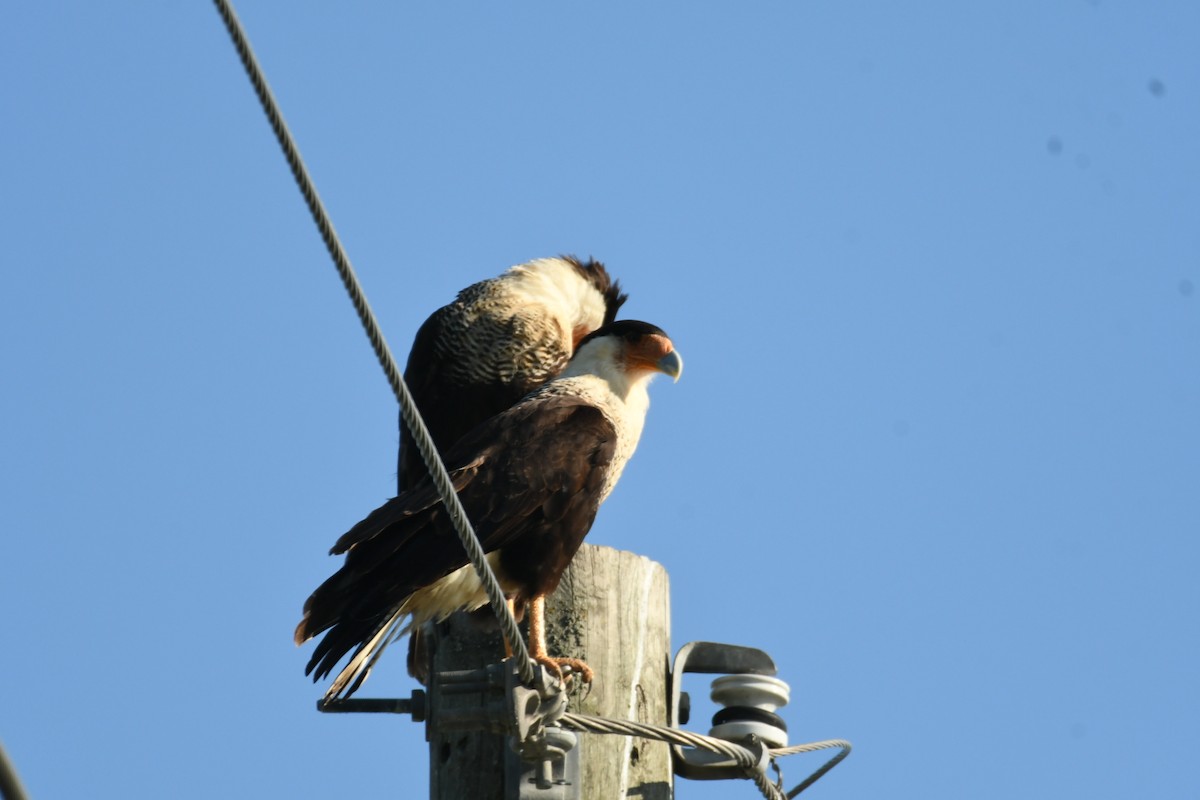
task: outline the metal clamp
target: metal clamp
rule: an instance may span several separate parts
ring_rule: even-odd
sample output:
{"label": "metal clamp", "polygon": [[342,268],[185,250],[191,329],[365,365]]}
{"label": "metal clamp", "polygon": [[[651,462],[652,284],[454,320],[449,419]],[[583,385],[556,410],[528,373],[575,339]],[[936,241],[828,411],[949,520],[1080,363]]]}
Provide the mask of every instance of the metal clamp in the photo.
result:
{"label": "metal clamp", "polygon": [[512,745],[506,754],[505,767],[505,800],[578,800],[582,797],[580,741],[576,733],[556,725],[547,725],[541,735],[520,745],[514,739],[510,739]]}
{"label": "metal clamp", "polygon": [[[690,698],[682,689],[682,676],[686,673],[775,676],[777,672],[774,662],[767,653],[754,648],[708,642],[690,642],[679,650],[673,663],[670,715],[670,726],[678,728],[687,723],[690,712]],[[682,777],[695,780],[735,779],[748,777],[746,771],[729,757],[696,748],[686,748],[680,745],[672,745],[674,773]],[[752,736],[738,743],[748,747],[758,746],[762,748],[760,762],[765,763],[767,749]]]}
{"label": "metal clamp", "polygon": [[575,800],[580,797],[580,764],[578,736],[556,724],[567,709],[567,694],[561,682],[540,665],[536,665],[533,686],[521,682],[515,663],[510,660],[479,669],[435,673],[433,688],[442,698],[453,697],[453,703],[436,703],[438,711],[430,720],[430,726],[440,732],[456,730],[482,730],[509,735],[510,746],[505,765],[507,800]]}
{"label": "metal clamp", "polygon": [[474,670],[448,671],[436,673],[433,678],[436,690],[443,696],[454,696],[458,699],[453,708],[441,709],[429,723],[439,731],[456,730],[481,730],[514,735],[522,742],[539,735],[547,725],[555,723],[566,710],[567,698],[561,683],[540,665],[535,665],[534,686],[526,686],[521,681],[514,661],[508,659],[503,662]]}

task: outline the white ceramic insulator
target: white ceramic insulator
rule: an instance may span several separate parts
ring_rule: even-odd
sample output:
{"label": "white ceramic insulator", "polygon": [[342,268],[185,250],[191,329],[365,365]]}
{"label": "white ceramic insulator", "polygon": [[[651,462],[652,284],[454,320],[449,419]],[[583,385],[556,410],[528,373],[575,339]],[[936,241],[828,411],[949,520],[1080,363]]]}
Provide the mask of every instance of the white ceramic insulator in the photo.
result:
{"label": "white ceramic insulator", "polygon": [[777,678],[761,675],[740,674],[723,676],[712,681],[711,699],[723,706],[750,706],[773,712],[788,703],[790,695],[788,684]]}
{"label": "white ceramic insulator", "polygon": [[[713,681],[710,695],[713,701],[725,707],[736,706],[746,706],[773,713],[789,702],[789,685],[780,679],[768,676],[744,674],[722,676]],[[768,723],[755,720],[732,720],[713,726],[709,735],[729,741],[745,740],[751,735],[756,736],[769,746],[777,748],[787,746],[787,731]]]}

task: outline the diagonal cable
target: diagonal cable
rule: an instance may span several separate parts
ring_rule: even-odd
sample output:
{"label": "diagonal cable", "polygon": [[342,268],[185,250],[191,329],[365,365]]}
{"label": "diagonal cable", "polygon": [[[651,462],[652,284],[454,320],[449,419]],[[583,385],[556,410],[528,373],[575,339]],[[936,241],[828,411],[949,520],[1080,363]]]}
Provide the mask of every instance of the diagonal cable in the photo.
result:
{"label": "diagonal cable", "polygon": [[646,723],[573,713],[563,713],[559,723],[567,729],[590,733],[635,736],[708,751],[727,757],[745,770],[767,800],[791,800],[809,787],[849,755],[852,747],[849,741],[838,739],[827,740],[772,749],[766,751],[772,760],[789,755],[839,748],[837,753],[798,785],[785,795],[781,787],[771,783],[762,770],[758,768],[758,755],[737,743],[681,729]]}
{"label": "diagonal cable", "polygon": [[228,0],[214,0],[220,14],[322,238],[354,306],[378,360],[399,403],[405,423],[411,432],[474,568],[478,574],[504,634],[512,646],[523,683],[533,683],[533,666],[514,619],[507,607],[503,591],[487,563],[482,549],[429,434],[373,314],[352,266],[318,194],[231,4]]}

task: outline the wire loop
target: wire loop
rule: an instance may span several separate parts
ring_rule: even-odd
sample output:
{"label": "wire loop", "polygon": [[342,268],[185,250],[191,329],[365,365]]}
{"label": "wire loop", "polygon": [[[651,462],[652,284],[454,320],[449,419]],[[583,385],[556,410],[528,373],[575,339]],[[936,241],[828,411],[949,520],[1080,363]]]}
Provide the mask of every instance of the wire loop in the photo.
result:
{"label": "wire loop", "polygon": [[[729,758],[743,768],[767,800],[789,800],[808,788],[848,755],[852,748],[849,741],[838,739],[828,740],[785,747],[765,749],[765,755],[729,741],[680,729],[625,720],[616,720],[589,715],[565,713],[559,723],[569,729],[591,733],[634,736],[710,751]],[[785,795],[782,789],[770,781],[766,774],[766,766],[779,758],[793,754],[813,752],[837,747],[839,752],[795,788]]]}

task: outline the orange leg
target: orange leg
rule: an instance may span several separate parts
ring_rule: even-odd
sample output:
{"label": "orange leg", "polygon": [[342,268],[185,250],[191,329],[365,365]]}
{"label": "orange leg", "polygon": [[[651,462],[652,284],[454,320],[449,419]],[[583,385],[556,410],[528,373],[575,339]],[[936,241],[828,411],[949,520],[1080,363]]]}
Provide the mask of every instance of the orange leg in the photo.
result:
{"label": "orange leg", "polygon": [[579,659],[562,657],[552,657],[548,655],[545,639],[544,608],[545,595],[539,595],[532,599],[529,606],[530,620],[529,624],[530,654],[533,660],[545,666],[561,679],[563,666],[569,666],[586,683],[590,684],[594,677],[594,672],[586,663]]}

